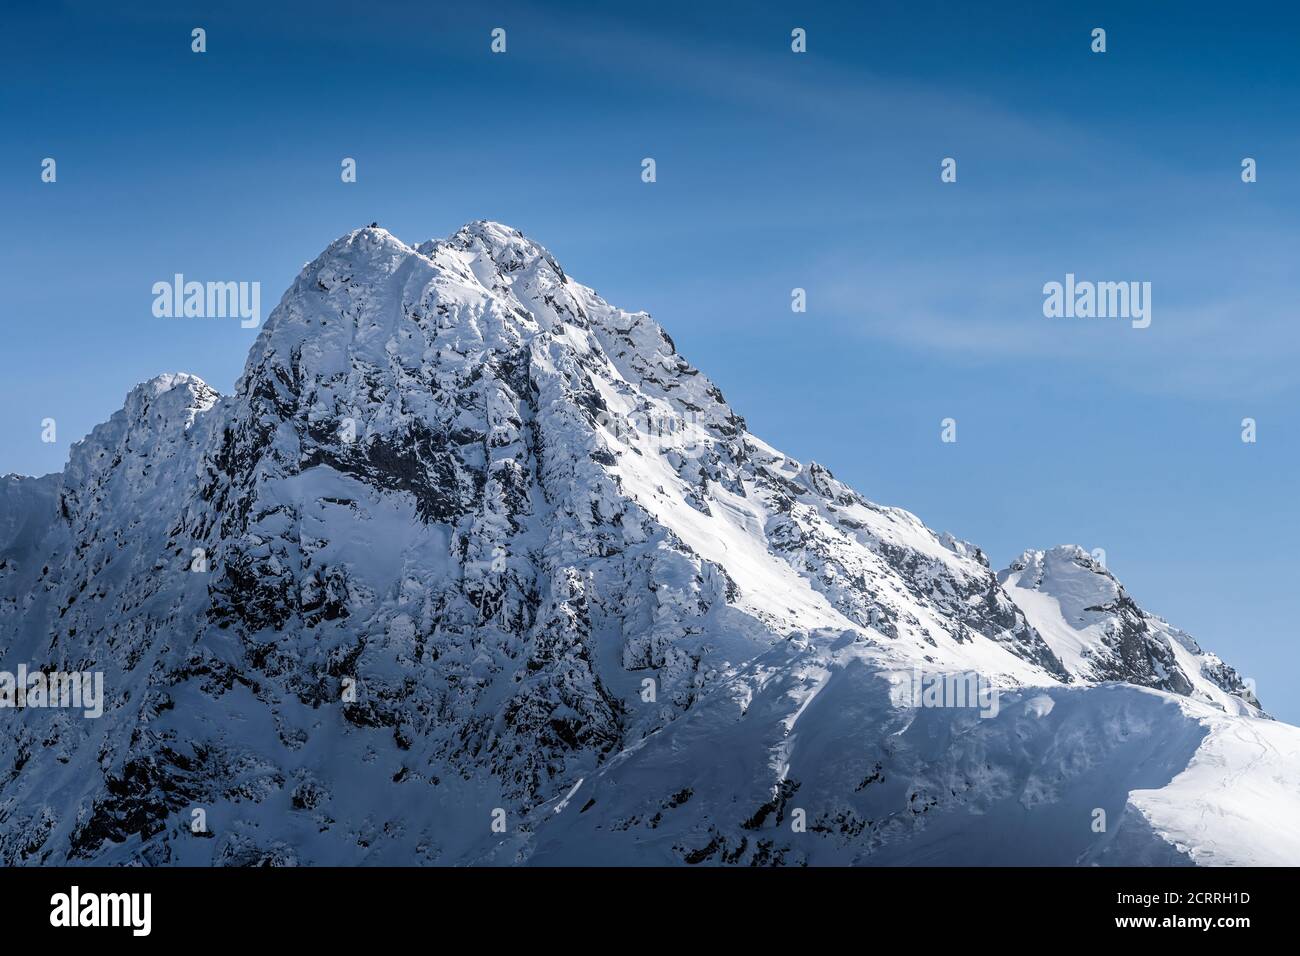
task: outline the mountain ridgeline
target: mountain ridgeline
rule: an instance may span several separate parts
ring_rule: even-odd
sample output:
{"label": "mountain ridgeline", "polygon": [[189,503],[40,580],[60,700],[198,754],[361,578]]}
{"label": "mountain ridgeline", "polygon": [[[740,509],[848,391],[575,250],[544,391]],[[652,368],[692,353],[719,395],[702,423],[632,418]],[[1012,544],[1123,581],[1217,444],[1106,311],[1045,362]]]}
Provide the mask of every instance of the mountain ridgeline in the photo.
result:
{"label": "mountain ridgeline", "polygon": [[[998,574],[977,547],[930,530],[908,512],[871,503],[816,463],[801,464],[764,443],[646,313],[620,310],[568,276],[547,250],[505,225],[476,221],[447,239],[408,246],[377,226],[346,234],[303,269],[259,333],[233,395],[223,397],[191,374],[164,374],[131,390],[124,407],[75,446],[61,475],[0,478],[0,669],[104,673],[104,715],[93,720],[70,708],[0,708],[0,859],[5,863],[204,865],[635,863],[663,864],[1222,863],[1300,860],[1295,774],[1258,754],[1298,754],[1300,733],[1263,715],[1249,682],[1187,635],[1139,607],[1106,569],[1077,547],[1029,552]],[[979,675],[1001,691],[998,713],[919,705],[904,692],[920,673]],[[1253,780],[1250,799],[1272,809],[1242,813],[1222,779]]]}

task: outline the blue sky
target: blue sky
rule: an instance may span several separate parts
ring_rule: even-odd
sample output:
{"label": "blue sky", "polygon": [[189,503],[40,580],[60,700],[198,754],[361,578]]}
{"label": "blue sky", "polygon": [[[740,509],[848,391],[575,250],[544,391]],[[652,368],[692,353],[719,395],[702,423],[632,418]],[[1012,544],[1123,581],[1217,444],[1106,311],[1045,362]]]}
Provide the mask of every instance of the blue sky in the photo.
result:
{"label": "blue sky", "polygon": [[[70,444],[114,411],[131,385],[164,370],[188,370],[229,392],[255,334],[234,322],[154,319],[150,286],[169,277],[261,281],[264,314],[302,266],[338,235],[374,220],[412,244],[481,217],[513,224],[549,247],[569,273],[623,307],[651,311],[764,439],[800,458],[820,461],[872,499],[912,509],[929,524],[980,544],[1000,567],[1025,548],[1068,542],[1099,549],[1138,601],[1189,631],[1255,680],[1270,712],[1300,723],[1297,391],[1300,194],[1300,67],[1293,51],[1297,15],[1281,5],[1066,3],[910,3],[842,4],[478,5],[454,13],[431,3],[133,4],[50,3],[6,15],[0,168],[4,294],[0,472],[58,471]],[[1042,285],[1065,277],[1152,282],[1153,325],[1043,318]],[[489,53],[489,30],[507,29],[508,53]],[[793,26],[808,30],[808,54],[789,52]],[[208,30],[208,53],[190,53],[192,27]],[[60,442],[41,444],[40,421],[56,418]],[[957,158],[958,182],[940,183],[939,161]],[[942,418],[958,420],[958,443],[939,442]],[[790,312],[792,287],[807,288],[808,313]],[[357,159],[358,182],[340,183],[342,157]],[[57,159],[58,183],[40,183],[40,161]],[[1241,183],[1240,161],[1257,159],[1259,182]],[[1257,419],[1259,442],[1242,444],[1240,421]],[[1108,30],[1105,55],[1089,51],[1091,29]],[[640,182],[644,156],[657,159],[658,182]]]}

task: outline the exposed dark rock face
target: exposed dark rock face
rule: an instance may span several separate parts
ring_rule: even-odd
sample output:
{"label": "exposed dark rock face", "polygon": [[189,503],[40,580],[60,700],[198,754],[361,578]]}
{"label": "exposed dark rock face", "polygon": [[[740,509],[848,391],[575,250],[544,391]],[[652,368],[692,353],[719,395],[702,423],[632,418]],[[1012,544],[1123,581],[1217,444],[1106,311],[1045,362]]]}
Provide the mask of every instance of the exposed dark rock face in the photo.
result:
{"label": "exposed dark rock face", "polygon": [[[302,271],[260,333],[233,396],[223,398],[192,375],[164,375],[132,390],[123,409],[76,446],[62,475],[0,479],[0,652],[35,669],[104,673],[104,716],[90,721],[69,710],[0,710],[0,861],[246,865],[513,862],[529,859],[531,835],[583,784],[712,701],[733,700],[773,735],[762,790],[723,806],[699,784],[680,780],[645,811],[620,817],[626,828],[670,829],[678,863],[805,863],[804,853],[779,834],[794,800],[817,789],[777,771],[790,713],[750,703],[788,679],[787,701],[826,678],[821,664],[786,658],[765,672],[764,657],[829,646],[869,656],[880,672],[916,665],[986,669],[1008,685],[1118,679],[1186,694],[1196,689],[1153,624],[1121,591],[1086,612],[1110,621],[1086,674],[1070,670],[999,583],[978,548],[932,532],[910,513],[870,503],[815,463],[805,467],[762,443],[648,315],[621,311],[569,278],[545,250],[508,227],[481,222],[413,249],[373,226],[342,237]],[[811,832],[866,845],[895,830],[842,801],[824,802],[808,819]],[[897,764],[849,758],[854,793],[876,793]],[[1204,675],[1232,695],[1255,702],[1231,668],[1205,654]],[[911,818],[952,797],[889,793]],[[570,813],[600,820],[605,806],[584,796]],[[671,822],[695,813],[704,828],[687,839]]]}
{"label": "exposed dark rock face", "polygon": [[1054,621],[1045,618],[1038,623],[1045,630],[1066,628],[1077,633],[1084,646],[1074,670],[1076,676],[1089,681],[1122,681],[1205,700],[1223,708],[1224,702],[1216,690],[1258,708],[1259,704],[1252,690],[1238,674],[1214,655],[1205,653],[1192,637],[1139,607],[1102,563],[1079,547],[1067,546],[1045,551],[1027,551],[999,576],[1013,598],[1024,593],[1045,595],[1055,604]]}

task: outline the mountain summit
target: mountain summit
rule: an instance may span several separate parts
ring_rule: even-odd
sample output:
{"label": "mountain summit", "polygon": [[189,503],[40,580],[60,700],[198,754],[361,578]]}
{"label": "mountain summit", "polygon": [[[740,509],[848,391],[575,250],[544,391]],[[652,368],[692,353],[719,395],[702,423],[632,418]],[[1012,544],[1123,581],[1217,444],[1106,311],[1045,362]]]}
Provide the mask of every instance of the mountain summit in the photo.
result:
{"label": "mountain summit", "polygon": [[[62,475],[0,478],[0,649],[4,670],[104,673],[104,715],[94,721],[68,709],[1,708],[0,860],[13,863],[267,864],[1295,862],[1300,731],[1263,717],[1246,682],[1184,634],[1137,607],[1110,574],[1077,549],[1029,552],[999,575],[977,547],[934,532],[907,511],[872,504],[816,463],[801,464],[761,441],[648,314],[621,310],[569,277],[547,250],[506,225],[479,221],[413,248],[376,226],[343,235],[301,271],[258,335],[233,396],[221,397],[193,375],[164,375],[131,391],[124,408],[75,446]],[[975,679],[985,706],[927,698],[933,677]]]}

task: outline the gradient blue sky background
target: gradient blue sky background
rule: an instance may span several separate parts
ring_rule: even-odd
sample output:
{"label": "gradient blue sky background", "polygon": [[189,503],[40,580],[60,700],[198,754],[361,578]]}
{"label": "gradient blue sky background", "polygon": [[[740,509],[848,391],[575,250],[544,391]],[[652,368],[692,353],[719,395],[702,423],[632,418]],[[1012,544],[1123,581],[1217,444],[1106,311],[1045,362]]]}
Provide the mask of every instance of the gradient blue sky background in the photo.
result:
{"label": "gradient blue sky background", "polygon": [[[392,3],[45,3],[4,17],[0,205],[4,210],[0,473],[60,470],[71,443],[117,409],[130,386],[163,370],[188,370],[229,392],[255,334],[232,321],[154,319],[150,286],[169,277],[261,281],[265,316],[300,268],[336,236],[375,219],[411,244],[484,217],[515,225],[550,248],[569,273],[625,308],[650,310],[763,437],[796,457],[821,461],[872,499],[914,510],[929,524],[980,544],[1000,568],[1023,549],[1069,542],[1106,550],[1109,564],[1139,602],[1188,630],[1255,681],[1270,712],[1300,723],[1297,370],[1300,198],[1300,21],[1285,6],[1184,3],[656,3],[547,5]],[[1086,278],[1153,282],[1153,325],[1139,332],[1123,322],[1044,319],[1041,286],[1070,272]],[[509,53],[489,54],[489,30],[507,28]],[[791,27],[808,29],[809,53],[789,52]],[[958,158],[958,183],[940,184],[939,160]],[[790,313],[791,287],[808,289],[809,312]],[[959,442],[939,442],[940,419],[957,418]],[[42,418],[58,420],[60,443],[40,443]],[[1108,29],[1108,53],[1089,52],[1092,27]],[[208,53],[190,53],[192,27],[208,29]],[[342,157],[357,158],[359,182],[340,183]],[[58,183],[38,181],[44,156],[58,159]],[[1258,159],[1259,182],[1240,182],[1242,157]],[[643,156],[658,160],[658,183],[639,181]],[[1258,444],[1240,442],[1244,416],[1258,419]]]}

